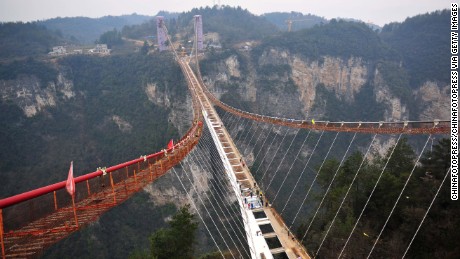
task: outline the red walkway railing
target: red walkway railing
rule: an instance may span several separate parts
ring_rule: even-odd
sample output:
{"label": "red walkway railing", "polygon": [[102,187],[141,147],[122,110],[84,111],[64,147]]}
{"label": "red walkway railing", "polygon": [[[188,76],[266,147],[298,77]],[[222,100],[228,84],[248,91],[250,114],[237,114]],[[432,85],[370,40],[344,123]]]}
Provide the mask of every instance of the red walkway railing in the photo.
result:
{"label": "red walkway railing", "polygon": [[103,169],[75,178],[76,188],[76,208],[79,228],[75,223],[71,196],[65,191],[65,181],[54,184],[4,199],[0,200],[0,235],[2,251],[2,258],[29,257],[35,257],[41,254],[43,250],[82,227],[98,218],[102,213],[126,200],[145,186],[163,175],[172,167],[182,160],[198,142],[202,129],[202,121],[196,121],[189,131],[173,148],[166,150],[111,167]]}
{"label": "red walkway railing", "polygon": [[168,170],[180,162],[193,148],[198,142],[201,135],[203,125],[200,105],[188,80],[188,86],[191,93],[193,109],[192,126],[184,136],[170,149],[136,159],[131,161],[107,168],[101,169],[91,173],[75,178],[76,190],[75,198],[78,226],[76,225],[71,196],[65,191],[65,181],[54,184],[7,198],[0,200],[0,238],[2,258],[24,258],[37,257],[48,247],[82,227],[95,220],[103,213],[109,209],[123,202],[148,184],[165,174]]}

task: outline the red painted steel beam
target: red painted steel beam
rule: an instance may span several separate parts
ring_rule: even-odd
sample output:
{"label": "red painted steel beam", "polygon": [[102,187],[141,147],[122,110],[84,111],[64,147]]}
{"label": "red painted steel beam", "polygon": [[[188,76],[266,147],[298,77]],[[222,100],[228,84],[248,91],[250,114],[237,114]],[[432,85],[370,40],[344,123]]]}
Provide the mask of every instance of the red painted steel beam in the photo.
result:
{"label": "red painted steel beam", "polygon": [[[66,181],[64,181],[53,184],[33,190],[16,195],[6,198],[0,200],[0,209],[4,208],[41,196],[51,192],[59,190],[65,187]],[[135,164],[139,162],[144,161],[143,157],[136,159],[120,164],[107,168],[105,172],[110,172]],[[103,174],[103,171],[99,170],[94,172],[86,174],[75,178],[75,183],[82,182],[99,176]],[[146,160],[152,158],[162,155],[165,151],[162,151],[146,156]],[[165,150],[168,152],[169,150]]]}

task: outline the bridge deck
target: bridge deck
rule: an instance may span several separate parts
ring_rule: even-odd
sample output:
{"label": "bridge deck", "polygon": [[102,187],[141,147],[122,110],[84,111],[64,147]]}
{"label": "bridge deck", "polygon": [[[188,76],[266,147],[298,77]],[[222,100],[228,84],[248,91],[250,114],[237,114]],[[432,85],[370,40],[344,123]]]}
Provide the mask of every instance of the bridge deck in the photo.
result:
{"label": "bridge deck", "polygon": [[[258,186],[249,169],[249,168],[241,163],[242,156],[241,155],[214,108],[204,92],[202,87],[189,66],[185,61],[180,61],[182,67],[189,83],[193,85],[194,89],[193,90],[197,96],[210,121],[212,126],[216,132],[219,140],[223,147],[225,153],[233,169],[236,178],[240,184],[241,189],[246,189],[245,195],[248,199],[247,192],[252,191],[255,195],[256,191],[255,186]],[[283,247],[271,248],[270,251],[274,254],[285,252],[289,258],[310,258],[303,246],[298,242],[294,236],[287,231],[283,221],[274,208],[268,206],[264,207],[262,204],[262,207],[254,211],[254,212],[263,210],[266,216],[255,221],[260,225],[265,225],[269,221],[273,229],[274,233],[267,233],[266,238],[277,238]]]}

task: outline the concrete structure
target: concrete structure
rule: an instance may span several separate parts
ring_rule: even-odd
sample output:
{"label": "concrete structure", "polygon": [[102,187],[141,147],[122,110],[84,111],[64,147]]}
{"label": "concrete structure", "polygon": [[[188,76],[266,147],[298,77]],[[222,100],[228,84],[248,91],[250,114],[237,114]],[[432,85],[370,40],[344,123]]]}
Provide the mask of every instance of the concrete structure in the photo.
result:
{"label": "concrete structure", "polygon": [[163,51],[167,50],[168,48],[166,44],[167,40],[167,35],[165,30],[164,21],[164,17],[162,16],[157,16],[157,37],[158,47],[160,52]]}
{"label": "concrete structure", "polygon": [[198,50],[202,50],[203,48],[203,33],[202,20],[202,16],[200,15],[196,15],[194,16],[195,26],[195,32],[197,48]]}
{"label": "concrete structure", "polygon": [[52,51],[47,54],[54,56],[65,55],[67,54],[66,49],[64,46],[55,46]]}
{"label": "concrete structure", "polygon": [[108,50],[107,44],[97,44],[95,48],[90,50],[89,52],[92,53],[104,55],[109,55],[111,50],[109,48]]}

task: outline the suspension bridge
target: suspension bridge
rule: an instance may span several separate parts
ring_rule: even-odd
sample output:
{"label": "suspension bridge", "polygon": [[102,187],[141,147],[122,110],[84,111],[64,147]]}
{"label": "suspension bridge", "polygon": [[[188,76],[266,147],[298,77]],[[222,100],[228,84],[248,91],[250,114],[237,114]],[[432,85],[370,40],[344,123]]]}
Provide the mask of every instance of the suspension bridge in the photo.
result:
{"label": "suspension bridge", "polygon": [[[321,255],[321,249],[364,163],[364,158],[359,166],[339,207],[329,225],[325,235],[319,238],[317,251],[307,251],[303,245],[315,219],[321,211],[322,207],[339,170],[335,171],[319,202],[310,208],[313,216],[304,232],[300,234],[293,231],[309,197],[318,188],[314,186],[326,160],[336,150],[334,146],[341,136],[346,136],[340,141],[347,143],[341,159],[339,169],[352,149],[358,149],[355,141],[358,135],[371,136],[364,157],[369,156],[378,136],[388,136],[394,139],[395,147],[403,136],[416,135],[425,137],[425,142],[416,160],[416,165],[434,135],[449,134],[450,121],[362,122],[344,122],[312,121],[273,117],[243,111],[223,103],[210,92],[204,84],[199,69],[197,52],[195,48],[195,69],[191,68],[192,58],[180,57],[173,48],[174,57],[185,75],[192,100],[193,112],[192,126],[174,146],[112,167],[100,168],[94,172],[75,178],[76,187],[75,206],[65,189],[65,181],[0,200],[0,234],[2,258],[30,258],[37,257],[53,244],[97,220],[103,213],[125,201],[151,183],[168,172],[173,173],[182,186],[214,245],[223,257],[228,250],[232,258],[309,258]],[[355,256],[347,252],[347,246],[378,184],[393,153],[393,148],[361,212],[338,257],[348,258]],[[415,164],[385,223],[365,257],[370,257],[414,170]],[[308,170],[316,172],[305,189],[301,188]],[[196,181],[188,191],[184,182],[205,176],[206,181]],[[449,169],[425,213],[426,217],[448,174]],[[310,169],[312,158],[322,162],[317,170]],[[328,147],[326,154],[315,154],[319,145]],[[159,24],[164,36],[171,42],[164,24]],[[303,170],[294,173],[294,163],[301,163]],[[412,244],[413,239],[407,241],[407,249],[400,256],[404,257]],[[284,185],[288,181],[295,184],[286,190]],[[420,220],[414,238],[424,221]]]}

